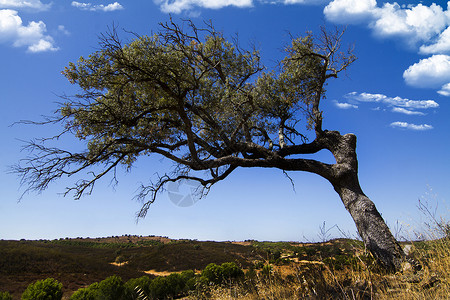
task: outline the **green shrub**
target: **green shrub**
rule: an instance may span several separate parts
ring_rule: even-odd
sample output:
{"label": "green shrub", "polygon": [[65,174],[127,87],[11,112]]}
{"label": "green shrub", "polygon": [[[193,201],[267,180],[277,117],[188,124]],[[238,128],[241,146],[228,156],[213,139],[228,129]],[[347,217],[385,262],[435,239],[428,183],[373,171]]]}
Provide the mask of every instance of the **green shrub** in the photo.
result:
{"label": "green shrub", "polygon": [[117,300],[126,299],[127,294],[127,290],[123,281],[119,276],[113,275],[100,282],[98,285],[97,294],[97,299],[112,300]]}
{"label": "green shrub", "polygon": [[181,272],[181,274],[180,275],[184,282],[186,282],[192,278],[195,277],[195,272],[192,270],[188,270]]}
{"label": "green shrub", "polygon": [[70,298],[70,300],[121,300],[130,299],[130,292],[127,288],[122,280],[119,276],[114,275],[107,278],[99,283],[94,283],[89,286],[90,287],[78,289]]}
{"label": "green shrub", "polygon": [[[200,277],[195,278],[194,286],[197,288],[204,288],[208,286],[210,282],[208,278],[204,276],[200,276]],[[189,280],[188,285],[190,282]]]}
{"label": "green shrub", "polygon": [[221,283],[222,279],[221,267],[214,263],[209,263],[204,269],[201,274],[203,278],[204,277],[206,278],[210,281],[209,282],[217,283],[215,284]]}
{"label": "green shrub", "polygon": [[222,271],[222,276],[223,280],[225,280],[236,279],[243,276],[245,274],[244,273],[241,268],[239,268],[236,264],[232,262],[227,262],[229,263],[224,263],[221,265]]}
{"label": "green shrub", "polygon": [[95,300],[96,298],[96,294],[98,286],[98,283],[93,283],[95,284],[91,284],[89,287],[85,288],[81,288],[71,295],[70,300]]}
{"label": "green shrub", "polygon": [[143,277],[128,280],[125,285],[125,286],[128,291],[130,300],[131,299],[139,299],[140,296],[143,292],[143,295],[148,297],[150,294],[150,289],[151,279],[147,276],[141,276]]}
{"label": "green shrub", "polygon": [[209,264],[202,272],[202,276],[207,278],[211,282],[218,284],[222,283],[226,280],[233,280],[243,276],[244,272],[234,263],[224,263],[220,266],[213,263]]}
{"label": "green shrub", "polygon": [[267,264],[265,265],[264,265],[261,271],[262,275],[265,276],[269,276],[273,271],[273,267],[271,265]]}
{"label": "green shrub", "polygon": [[176,273],[173,273],[166,277],[166,279],[169,283],[170,289],[169,295],[171,296],[175,296],[180,294],[180,293],[184,291],[185,286],[185,282],[180,274]]}
{"label": "green shrub", "polygon": [[165,277],[160,276],[153,279],[150,284],[150,292],[151,298],[159,299],[163,299],[167,297],[171,294],[172,289],[169,282],[166,277]]}
{"label": "green shrub", "polygon": [[0,300],[11,300],[13,299],[11,295],[10,296],[9,292],[0,292]]}
{"label": "green shrub", "polygon": [[62,297],[62,284],[56,280],[52,278],[46,278],[48,279],[38,281],[34,283],[29,285],[22,295],[22,300],[60,300]]}

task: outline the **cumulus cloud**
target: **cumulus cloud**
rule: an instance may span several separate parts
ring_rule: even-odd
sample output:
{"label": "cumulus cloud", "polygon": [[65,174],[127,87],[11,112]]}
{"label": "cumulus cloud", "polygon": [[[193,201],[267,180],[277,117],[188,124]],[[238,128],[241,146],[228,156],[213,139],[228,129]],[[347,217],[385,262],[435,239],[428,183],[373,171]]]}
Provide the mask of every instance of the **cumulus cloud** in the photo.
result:
{"label": "cumulus cloud", "polygon": [[120,10],[124,9],[122,5],[120,3],[116,2],[110,4],[104,5],[102,4],[94,5],[90,3],[86,3],[74,1],[71,4],[71,5],[78,8],[82,10],[93,11],[101,11],[108,12],[113,11]]}
{"label": "cumulus cloud", "polygon": [[44,4],[39,0],[0,0],[0,8],[19,9],[26,9],[40,11],[48,10],[50,8],[51,4]]}
{"label": "cumulus cloud", "polygon": [[448,84],[443,85],[441,89],[441,90],[438,91],[439,94],[443,96],[450,96],[450,83],[446,83]]}
{"label": "cumulus cloud", "polygon": [[426,124],[419,124],[421,125],[406,123],[408,122],[402,122],[398,121],[390,124],[391,127],[396,128],[408,129],[409,130],[422,131],[429,130],[433,129],[433,126]]}
{"label": "cumulus cloud", "polygon": [[334,0],[329,3],[324,9],[324,13],[327,19],[330,21],[343,24],[354,23],[360,23],[367,20],[367,18],[372,19],[374,15],[374,11],[377,5],[376,0]]}
{"label": "cumulus cloud", "polygon": [[446,53],[450,53],[450,27],[449,27],[443,31],[434,42],[427,45],[422,45],[419,52],[422,54],[429,54]]}
{"label": "cumulus cloud", "polygon": [[444,10],[441,6],[434,3],[428,6],[422,4],[401,6],[397,3],[385,3],[381,6],[378,6],[376,0],[332,0],[324,9],[325,17],[330,21],[343,24],[360,23],[364,22],[372,29],[376,35],[387,37],[406,37],[405,41],[411,44],[419,42],[427,42],[441,33],[449,25],[449,12]]}
{"label": "cumulus cloud", "polygon": [[442,7],[433,3],[429,7],[421,4],[414,6],[403,7],[396,3],[385,3],[383,7],[375,9],[373,12],[376,20],[368,25],[373,28],[376,34],[383,36],[403,36],[407,38],[406,41],[412,44],[419,42],[426,42],[442,32],[447,26],[448,18]]}
{"label": "cumulus cloud", "polygon": [[400,5],[396,2],[377,5],[376,0],[332,0],[324,9],[325,17],[330,21],[337,23],[364,23],[373,30],[374,34],[380,37],[392,37],[399,38],[403,43],[415,48],[422,54],[431,54],[434,55],[410,66],[403,74],[406,83],[412,86],[419,87],[435,88],[442,87],[438,93],[445,96],[449,91],[448,87],[443,89],[444,84],[450,83],[450,61],[449,56],[445,55],[450,53],[450,0],[445,11],[441,5],[433,3],[429,5],[418,4]]}
{"label": "cumulus cloud", "polygon": [[445,84],[450,82],[450,56],[441,54],[437,55],[434,55],[428,58],[420,60],[419,62],[412,65],[403,73],[403,77],[408,85],[419,87],[430,87],[435,88],[443,86]]}
{"label": "cumulus cloud", "polygon": [[36,22],[34,21],[29,22],[27,26],[23,25],[22,20],[17,11],[9,9],[0,10],[0,42],[12,44],[15,47],[27,47],[28,52],[39,52],[54,51],[58,50],[52,37],[46,34],[46,24],[41,21]]}
{"label": "cumulus cloud", "polygon": [[[253,0],[172,0],[174,1],[166,0],[154,0],[155,3],[160,6],[161,10],[166,13],[174,13],[178,14],[184,11],[188,11],[198,7],[213,9],[218,9],[229,6],[233,6],[241,8],[246,7],[253,7]],[[298,3],[302,1],[294,1]],[[290,2],[295,2],[291,0]]]}

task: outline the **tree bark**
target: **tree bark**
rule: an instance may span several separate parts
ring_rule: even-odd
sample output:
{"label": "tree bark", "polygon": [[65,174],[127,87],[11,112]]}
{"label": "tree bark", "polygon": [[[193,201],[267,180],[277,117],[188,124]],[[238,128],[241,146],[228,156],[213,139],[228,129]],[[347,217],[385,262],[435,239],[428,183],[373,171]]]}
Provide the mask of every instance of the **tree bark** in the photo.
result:
{"label": "tree bark", "polygon": [[356,225],[358,232],[366,247],[385,268],[391,271],[397,271],[401,270],[402,264],[406,258],[405,254],[388,227],[372,201],[364,194],[360,186],[358,178],[358,166],[356,154],[356,136],[352,134],[341,135],[337,132],[329,132],[328,134],[332,138],[327,140],[332,141],[329,148],[336,159],[336,164],[333,166],[334,172],[329,180],[340,197],[345,207],[352,217]]}
{"label": "tree bark", "polygon": [[359,185],[358,179],[355,175],[353,178],[348,178],[340,184],[335,184],[334,188],[339,195],[345,207],[352,217],[356,225],[358,232],[366,247],[385,268],[392,271],[397,271],[401,269],[401,265],[405,260],[405,254],[396,240],[390,231],[388,227],[372,201],[364,194]]}

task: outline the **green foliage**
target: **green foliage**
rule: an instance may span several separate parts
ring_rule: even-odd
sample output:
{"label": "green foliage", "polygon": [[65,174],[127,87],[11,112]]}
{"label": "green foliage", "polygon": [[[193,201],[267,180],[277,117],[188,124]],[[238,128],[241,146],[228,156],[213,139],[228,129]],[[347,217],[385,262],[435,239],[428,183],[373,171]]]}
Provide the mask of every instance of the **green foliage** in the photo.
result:
{"label": "green foliage", "polygon": [[126,299],[126,295],[127,293],[126,288],[123,281],[119,276],[113,275],[100,282],[96,290],[97,296],[100,299],[111,300],[115,300]]}
{"label": "green foliage", "polygon": [[226,281],[236,279],[242,277],[244,273],[234,262],[230,262],[228,263],[224,263],[220,266],[212,263],[205,267],[201,275],[206,278],[211,282],[216,284],[220,284]]}
{"label": "green foliage", "polygon": [[261,273],[263,276],[267,276],[271,275],[273,271],[273,267],[271,265],[267,264],[265,265],[264,265],[261,271]]}
{"label": "green foliage", "polygon": [[81,288],[76,291],[71,295],[70,300],[95,300],[96,298],[96,293],[98,285],[98,283],[93,283],[95,284],[91,284],[89,287],[85,288]]}
{"label": "green foliage", "polygon": [[342,270],[346,267],[356,270],[359,266],[359,262],[358,258],[352,255],[335,255],[337,256],[329,257],[323,259],[323,263],[324,263],[334,270]]}
{"label": "green foliage", "polygon": [[[38,152],[22,162],[27,166],[15,166],[14,171],[20,174],[30,190],[43,191],[51,181],[79,173],[83,178],[67,188],[67,193],[74,193],[75,199],[91,192],[97,180],[113,172],[120,164],[130,168],[140,156],[160,155],[174,162],[174,177],[162,176],[150,186],[142,186],[137,197],[146,201],[139,215],[144,217],[148,208],[165,184],[179,180],[179,176],[195,180],[208,189],[215,183],[224,179],[238,167],[242,167],[244,157],[247,167],[286,168],[284,158],[301,150],[294,147],[283,154],[281,150],[288,144],[295,147],[309,138],[300,132],[317,127],[315,132],[321,132],[322,114],[318,106],[323,97],[325,82],[347,68],[356,58],[350,53],[339,52],[340,34],[323,34],[322,39],[314,39],[311,33],[302,38],[296,38],[284,49],[285,57],[276,69],[266,72],[261,62],[260,53],[253,47],[245,49],[234,39],[229,41],[209,23],[199,29],[189,20],[180,25],[171,21],[161,25],[161,30],[150,36],[139,36],[124,44],[114,29],[102,36],[99,50],[68,65],[62,73],[71,83],[79,86],[81,92],[73,97],[66,97],[57,110],[57,116],[42,123],[62,123],[64,133],[72,134],[87,146],[79,154],[30,142],[27,149]],[[306,152],[311,153],[327,148],[319,143]],[[317,173],[317,166],[306,167],[302,165],[301,170]],[[194,171],[208,171],[203,179],[193,175]],[[89,173],[93,166],[101,168]]]}
{"label": "green foliage", "polygon": [[177,286],[173,287],[172,285],[171,287],[171,282],[165,277],[160,276],[153,279],[150,285],[150,297],[158,299],[162,299],[169,295],[174,295],[177,290]]}
{"label": "green foliage", "polygon": [[46,278],[48,279],[38,281],[34,283],[29,285],[22,295],[22,300],[60,300],[62,297],[62,284],[56,280],[52,278]]}
{"label": "green foliage", "polygon": [[0,300],[13,300],[12,296],[8,293],[10,292],[0,292]]}
{"label": "green foliage", "polygon": [[123,249],[139,247],[148,246],[158,246],[164,244],[159,241],[148,240],[150,241],[138,241],[135,243],[126,242],[128,243],[120,242],[115,243],[99,242],[88,241],[68,240],[53,240],[47,242],[60,245],[73,246],[87,247],[96,248],[102,248]]}
{"label": "green foliage", "polygon": [[221,267],[214,263],[209,263],[202,272],[201,275],[206,278],[211,282],[215,283],[219,283],[223,280],[221,272],[222,271]]}
{"label": "green foliage", "polygon": [[131,294],[120,277],[115,275],[113,275],[98,283],[94,283],[86,288],[82,288],[75,292],[70,298],[70,300],[123,300],[128,299],[129,295]]}
{"label": "green foliage", "polygon": [[147,276],[141,276],[143,277],[128,280],[125,285],[125,286],[129,293],[131,298],[134,299],[138,299],[139,294],[142,293],[147,296],[150,295],[150,289],[151,279]]}
{"label": "green foliage", "polygon": [[222,276],[224,280],[235,279],[240,277],[244,275],[244,273],[242,269],[237,266],[234,262],[226,262],[228,263],[224,263],[221,265],[222,271]]}

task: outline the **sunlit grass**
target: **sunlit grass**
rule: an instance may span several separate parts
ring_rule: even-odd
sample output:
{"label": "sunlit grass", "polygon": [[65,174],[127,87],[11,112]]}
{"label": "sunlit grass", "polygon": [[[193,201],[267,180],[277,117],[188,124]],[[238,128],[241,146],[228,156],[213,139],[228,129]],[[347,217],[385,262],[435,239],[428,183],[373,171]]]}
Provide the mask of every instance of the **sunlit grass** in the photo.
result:
{"label": "sunlit grass", "polygon": [[405,263],[403,270],[394,274],[384,272],[374,261],[368,252],[360,244],[349,241],[355,255],[336,255],[315,261],[291,261],[290,265],[273,266],[270,272],[262,270],[253,271],[253,276],[249,276],[249,271],[244,281],[232,284],[217,286],[213,285],[193,292],[189,299],[313,299],[389,299],[397,300],[420,299],[450,299],[450,224],[445,218],[436,216],[436,211],[431,209],[426,202],[419,202],[419,209],[427,219],[416,241],[402,243],[407,249],[412,263]]}

